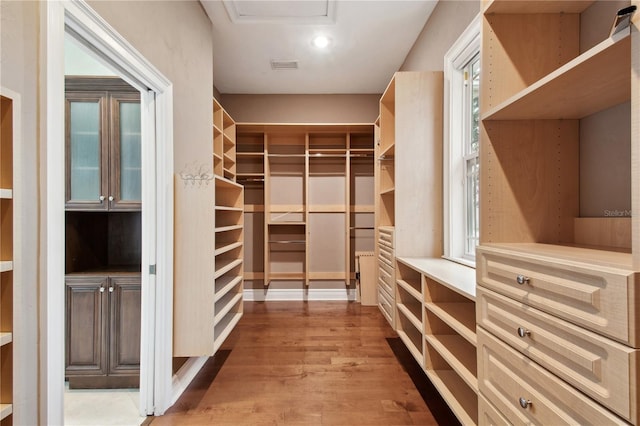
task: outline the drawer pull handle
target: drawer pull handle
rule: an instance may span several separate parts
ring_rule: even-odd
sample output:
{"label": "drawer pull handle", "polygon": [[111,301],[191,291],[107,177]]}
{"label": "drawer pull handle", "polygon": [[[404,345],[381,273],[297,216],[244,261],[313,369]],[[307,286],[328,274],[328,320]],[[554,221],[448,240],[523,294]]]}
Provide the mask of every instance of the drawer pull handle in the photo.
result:
{"label": "drawer pull handle", "polygon": [[519,337],[523,338],[529,336],[531,333],[531,331],[526,329],[523,327],[518,327],[517,329],[517,333]]}
{"label": "drawer pull handle", "polygon": [[525,409],[529,408],[532,404],[532,402],[522,397],[519,398],[519,403],[522,408]]}
{"label": "drawer pull handle", "polygon": [[528,283],[530,278],[523,275],[518,275],[516,278],[516,280],[519,285],[523,285]]}

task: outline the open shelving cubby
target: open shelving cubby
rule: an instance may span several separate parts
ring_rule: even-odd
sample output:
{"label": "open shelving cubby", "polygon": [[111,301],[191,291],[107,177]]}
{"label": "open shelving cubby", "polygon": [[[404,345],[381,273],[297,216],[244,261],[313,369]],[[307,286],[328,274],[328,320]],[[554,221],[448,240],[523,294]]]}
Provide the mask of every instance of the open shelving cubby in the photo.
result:
{"label": "open shelving cubby", "polygon": [[[629,27],[609,38],[610,22],[603,22],[600,15],[607,13],[615,14],[614,5],[607,8],[606,2],[519,2],[494,1],[486,3],[483,48],[493,52],[483,60],[482,106],[483,140],[481,151],[481,192],[493,202],[481,204],[481,243],[533,243],[596,249],[582,252],[583,257],[592,256],[595,262],[605,262],[609,252],[631,252],[632,244],[630,211],[634,210],[631,198],[631,150],[629,130],[631,126],[631,39]],[[602,163],[614,158],[615,173],[610,173]],[[626,263],[631,266],[633,256],[629,254]],[[607,133],[599,132],[596,128],[607,128]]]}
{"label": "open shelving cubby", "polygon": [[232,181],[236,180],[237,167],[236,148],[236,126],[235,122],[216,99],[213,99],[213,169],[215,175],[226,178]]}

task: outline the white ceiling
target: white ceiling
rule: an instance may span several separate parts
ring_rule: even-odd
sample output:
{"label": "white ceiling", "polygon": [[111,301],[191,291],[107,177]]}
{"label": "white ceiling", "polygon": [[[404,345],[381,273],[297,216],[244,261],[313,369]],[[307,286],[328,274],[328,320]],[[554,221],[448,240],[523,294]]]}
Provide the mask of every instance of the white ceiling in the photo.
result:
{"label": "white ceiling", "polygon": [[[399,69],[435,6],[438,0],[204,0],[200,0],[213,24],[213,55],[214,84],[222,94],[293,94],[360,93],[373,94],[382,93],[394,72]],[[331,40],[330,46],[323,50],[313,47],[311,43],[313,37],[320,34],[328,36]],[[274,70],[271,65],[271,61],[298,61],[298,69]]]}

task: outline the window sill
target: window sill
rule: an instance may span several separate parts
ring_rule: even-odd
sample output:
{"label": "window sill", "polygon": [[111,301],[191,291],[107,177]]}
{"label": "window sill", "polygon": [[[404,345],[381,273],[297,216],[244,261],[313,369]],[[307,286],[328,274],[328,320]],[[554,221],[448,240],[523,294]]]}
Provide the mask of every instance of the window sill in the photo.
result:
{"label": "window sill", "polygon": [[470,267],[475,269],[476,265],[475,260],[473,260],[462,258],[452,257],[446,256],[442,256],[443,259],[453,262],[458,263],[465,266]]}

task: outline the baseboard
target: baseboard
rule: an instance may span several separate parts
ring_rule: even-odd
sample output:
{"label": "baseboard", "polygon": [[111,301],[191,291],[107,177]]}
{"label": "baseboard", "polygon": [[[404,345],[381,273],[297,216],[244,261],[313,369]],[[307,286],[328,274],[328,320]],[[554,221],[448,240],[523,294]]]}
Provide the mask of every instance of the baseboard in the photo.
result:
{"label": "baseboard", "polygon": [[170,406],[174,404],[186,389],[209,358],[209,357],[204,356],[202,357],[192,357],[187,360],[173,376],[172,381],[172,393]]}
{"label": "baseboard", "polygon": [[356,301],[356,293],[355,289],[272,289],[266,288],[264,289],[244,289],[243,295],[245,301]]}

